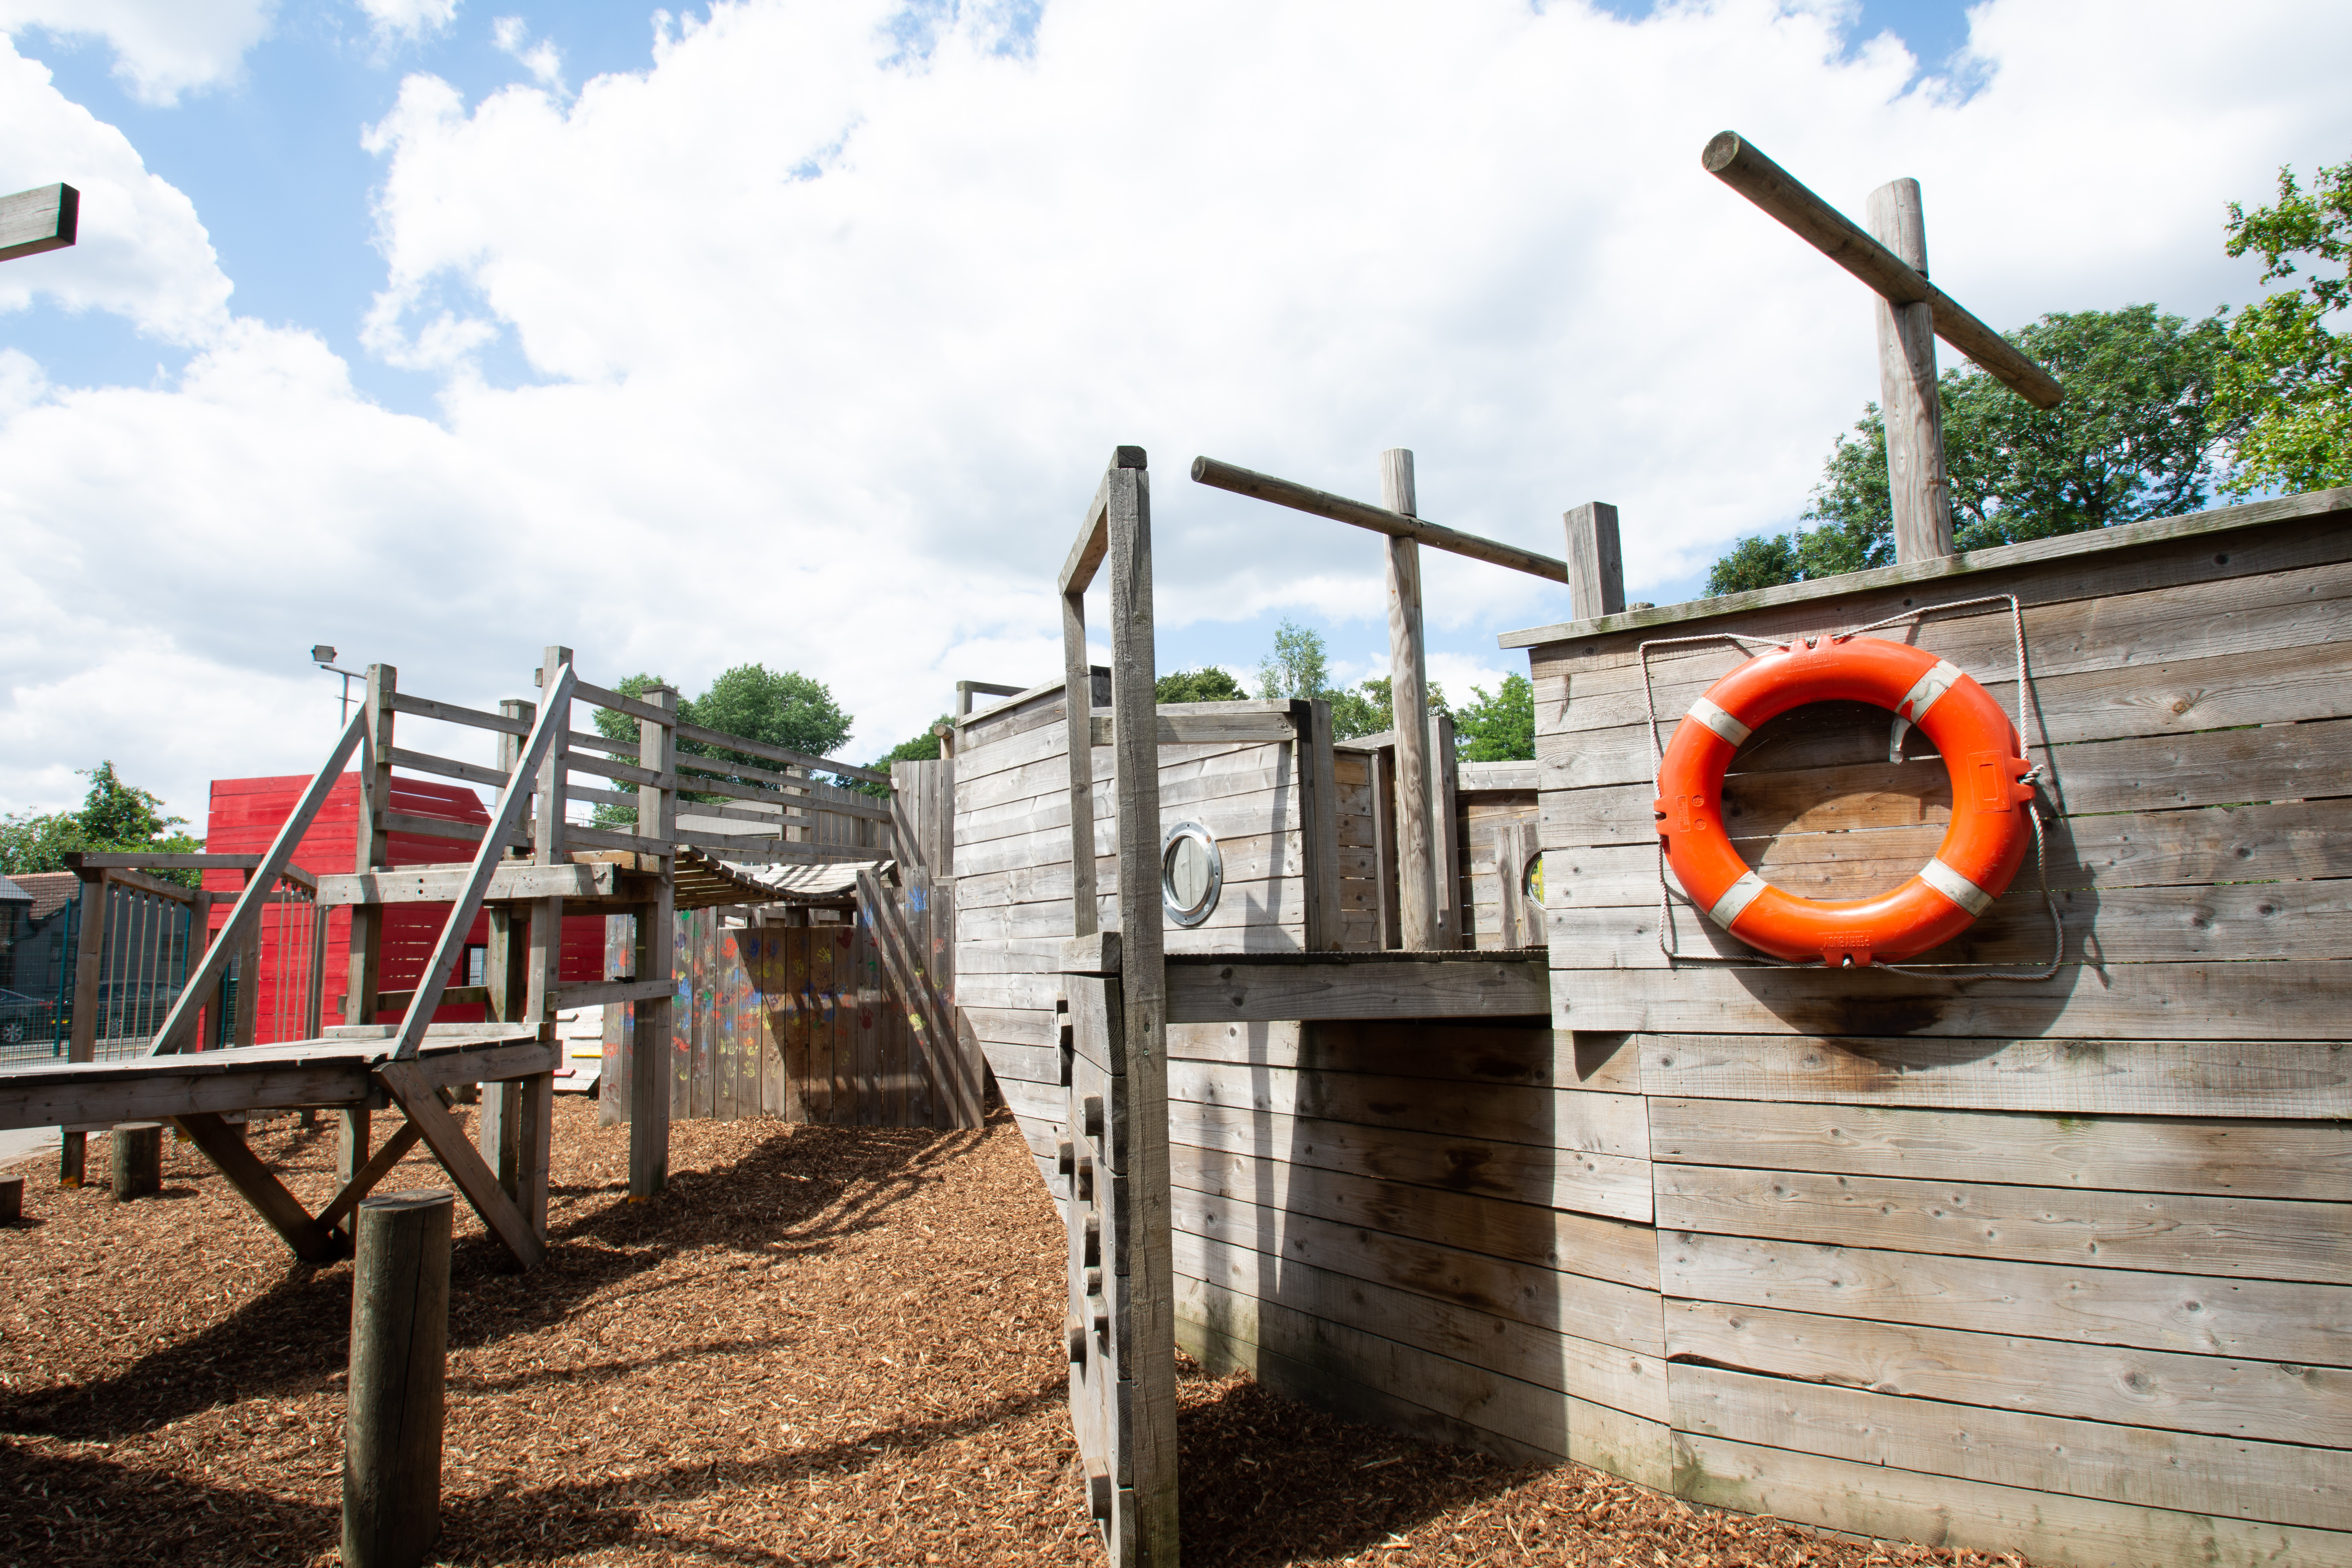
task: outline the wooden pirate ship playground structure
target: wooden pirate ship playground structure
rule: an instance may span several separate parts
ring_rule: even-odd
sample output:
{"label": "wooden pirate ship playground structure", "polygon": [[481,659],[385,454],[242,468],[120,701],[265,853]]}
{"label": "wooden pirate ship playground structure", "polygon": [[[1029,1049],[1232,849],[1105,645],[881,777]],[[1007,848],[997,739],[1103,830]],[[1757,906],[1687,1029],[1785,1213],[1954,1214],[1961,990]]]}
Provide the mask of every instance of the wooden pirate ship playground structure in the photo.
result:
{"label": "wooden pirate ship playground structure", "polygon": [[[152,962],[129,917],[89,921],[66,1058],[0,1075],[0,1127],[175,1122],[301,1258],[340,1256],[358,1199],[421,1142],[520,1267],[545,1251],[550,1101],[567,1008],[605,1006],[601,1109],[629,1122],[631,1193],[662,1186],[672,1117],[765,1114],[867,1125],[975,1126],[1000,1094],[1066,1226],[1068,1395],[1092,1514],[1118,1568],[1177,1562],[1176,1348],[1339,1413],[1523,1460],[1574,1459],[1694,1503],[2052,1563],[2352,1563],[2352,488],[1956,554],[1944,492],[1933,342],[1940,337],[2045,407],[2063,389],[1927,280],[1916,184],[1882,190],[1864,234],[1737,137],[1710,142],[1705,163],[1875,293],[1898,562],[1884,569],[1660,608],[1626,603],[1612,508],[1573,508],[1559,559],[1428,521],[1407,450],[1381,454],[1378,505],[1202,458],[1191,479],[1383,538],[1395,726],[1342,740],[1318,700],[1156,704],[1150,472],[1139,447],[1117,447],[1059,571],[1064,672],[1032,688],[963,682],[941,760],[873,773],[693,726],[665,688],[633,696],[587,683],[562,647],[496,714],[407,693],[379,666],[358,713],[250,852],[187,858],[233,888],[180,889],[138,857],[83,857],[97,910],[184,904],[182,973],[135,1055],[100,1051],[100,987]],[[1419,551],[1427,547],[1567,584],[1574,619],[1499,636],[1528,657],[1538,723],[1533,762],[1464,763],[1426,698]],[[1872,640],[1902,650],[1911,689],[1743,709],[1722,682],[1779,648],[1808,659]],[[296,1106],[331,1110],[342,1126],[341,1193],[310,1214],[245,1146],[237,1118]],[[1920,882],[1969,917],[1916,953],[1871,910]],[[495,734],[494,767],[420,749],[415,721]],[[350,870],[296,855],[336,800],[351,803]],[[1768,952],[1749,910],[1828,921],[1811,950]],[[492,791],[488,809],[427,810],[417,775]],[[268,987],[253,984],[270,930],[306,932]],[[1680,856],[1697,835],[1737,861],[1730,881]],[[632,740],[575,726],[582,702],[635,721]],[[265,993],[300,1038],[261,1039],[254,1011]],[[1705,763],[1669,793],[1661,763],[1686,742]],[[586,915],[604,935],[566,960],[565,921]],[[1956,868],[1956,823],[1999,844]],[[1931,711],[1958,690],[1973,707],[1965,731]],[[816,775],[891,784],[887,803]],[[1088,662],[1089,605],[1111,662]],[[482,1086],[470,1132],[449,1105]]]}

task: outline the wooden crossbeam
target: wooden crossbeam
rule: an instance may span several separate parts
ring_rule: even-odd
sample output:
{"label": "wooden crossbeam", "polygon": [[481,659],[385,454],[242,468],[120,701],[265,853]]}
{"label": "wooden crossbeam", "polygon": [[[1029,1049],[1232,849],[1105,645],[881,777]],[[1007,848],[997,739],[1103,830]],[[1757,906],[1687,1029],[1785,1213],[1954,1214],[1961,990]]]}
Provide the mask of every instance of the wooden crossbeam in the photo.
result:
{"label": "wooden crossbeam", "polygon": [[341,1228],[343,1219],[422,1139],[422,1132],[415,1122],[409,1121],[397,1129],[342,1188],[316,1219],[319,1226],[331,1230]]}
{"label": "wooden crossbeam", "polygon": [[[487,1226],[524,1269],[535,1267],[545,1258],[546,1247],[438,1097],[417,1063],[395,1059],[380,1063],[374,1075],[404,1111]],[[542,706],[542,712],[559,706],[551,701]]]}
{"label": "wooden crossbeam", "polygon": [[74,246],[77,240],[79,193],[75,187],[58,183],[0,197],[0,260],[7,260]]}
{"label": "wooden crossbeam", "polygon": [[1702,153],[1702,165],[1897,308],[1925,302],[1932,308],[1935,333],[2036,407],[2057,407],[2064,394],[2055,378],[1938,289],[1920,272],[1849,220],[1738,134],[1726,130],[1709,141]]}
{"label": "wooden crossbeam", "polygon": [[304,1261],[328,1263],[342,1255],[342,1244],[333,1233],[309,1214],[246,1143],[244,1136],[216,1113],[202,1112],[177,1116],[173,1121]]}
{"label": "wooden crossbeam", "polygon": [[1570,579],[1565,561],[1435,524],[1409,514],[1342,497],[1202,456],[1195,458],[1190,474],[1196,482],[1471,558],[1493,563],[1565,584]]}

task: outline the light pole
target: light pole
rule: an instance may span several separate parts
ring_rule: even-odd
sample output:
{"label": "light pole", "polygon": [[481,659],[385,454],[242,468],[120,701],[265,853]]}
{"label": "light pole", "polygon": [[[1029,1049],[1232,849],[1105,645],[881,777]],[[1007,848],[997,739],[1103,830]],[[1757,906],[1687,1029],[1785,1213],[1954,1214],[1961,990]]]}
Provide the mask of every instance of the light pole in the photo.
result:
{"label": "light pole", "polygon": [[348,724],[350,701],[350,682],[353,679],[364,679],[363,673],[343,670],[334,666],[333,661],[337,656],[337,650],[330,645],[315,645],[310,650],[311,660],[317,667],[341,677],[341,714],[340,723]]}

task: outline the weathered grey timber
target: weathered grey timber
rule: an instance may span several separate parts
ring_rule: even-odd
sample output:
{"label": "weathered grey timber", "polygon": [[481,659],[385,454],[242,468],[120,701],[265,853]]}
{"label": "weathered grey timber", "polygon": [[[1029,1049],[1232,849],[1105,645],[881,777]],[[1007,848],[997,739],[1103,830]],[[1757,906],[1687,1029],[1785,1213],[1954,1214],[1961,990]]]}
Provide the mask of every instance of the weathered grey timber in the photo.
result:
{"label": "weathered grey timber", "polygon": [[1569,580],[1566,563],[1508,544],[1438,525],[1385,506],[1378,507],[1201,456],[1192,464],[1192,478],[1198,482],[1475,559],[1564,584]]}
{"label": "weathered grey timber", "polygon": [[1936,333],[2037,407],[2055,407],[2063,391],[2045,371],[1928,281],[1922,272],[1865,233],[1738,134],[1727,130],[1710,140],[1701,154],[1704,167],[1810,243],[1893,305],[1928,304]]}
{"label": "weathered grey timber", "polygon": [[[1418,543],[1412,536],[1391,536],[1386,555],[1386,596],[1394,719],[1399,912],[1403,947],[1424,950],[1440,944],[1437,824],[1433,818],[1424,633]],[[1399,447],[1381,454],[1382,501],[1389,510],[1409,518],[1417,514],[1417,493],[1412,452]]]}
{"label": "weathered grey timber", "polygon": [[[1898,306],[1882,297],[1874,303],[1896,561],[1920,561],[1948,555],[1953,552],[1953,528],[1941,423],[1933,308],[1926,300]],[[1922,196],[1917,180],[1897,179],[1872,192],[1866,205],[1871,229],[1886,247],[1924,278],[1927,268]]]}
{"label": "weathered grey timber", "polygon": [[1607,502],[1587,502],[1564,513],[1571,605],[1580,619],[1621,613],[1625,607],[1622,555],[1617,509]]}
{"label": "weathered grey timber", "polygon": [[0,197],[0,262],[73,246],[78,235],[79,191],[60,182]]}
{"label": "weathered grey timber", "polygon": [[446,1190],[419,1190],[367,1198],[357,1209],[343,1472],[341,1558],[354,1568],[418,1568],[438,1539],[453,1195]]}
{"label": "weathered grey timber", "polygon": [[111,1199],[116,1202],[127,1202],[160,1192],[162,1128],[160,1123],[119,1123],[110,1133],[111,1162]]}

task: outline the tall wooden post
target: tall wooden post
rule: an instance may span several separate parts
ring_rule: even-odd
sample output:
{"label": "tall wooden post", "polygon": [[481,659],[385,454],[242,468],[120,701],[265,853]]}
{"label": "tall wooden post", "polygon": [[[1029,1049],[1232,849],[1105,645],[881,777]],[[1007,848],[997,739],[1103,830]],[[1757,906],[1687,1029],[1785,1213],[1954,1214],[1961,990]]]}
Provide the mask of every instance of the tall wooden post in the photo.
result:
{"label": "tall wooden post", "polygon": [[446,1190],[424,1190],[370,1196],[357,1208],[344,1468],[341,1559],[351,1568],[415,1568],[424,1562],[439,1535],[440,1467],[444,1420],[449,1265],[454,1195]]}
{"label": "tall wooden post", "polygon": [[[666,995],[633,1004],[634,1035],[630,1062],[630,1194],[633,1200],[652,1197],[666,1188],[670,1113],[670,1057],[674,997]],[[674,883],[669,876],[661,877],[656,897],[637,906],[634,979],[674,979]],[[676,794],[672,788],[647,785],[639,787],[636,833],[667,853],[674,849]],[[667,775],[674,771],[674,731],[667,726],[640,719],[638,766]],[[641,700],[667,710],[676,710],[677,689],[656,685],[641,693]]]}
{"label": "tall wooden post", "polygon": [[[1894,531],[1898,563],[1906,563],[1951,555],[1955,548],[1942,436],[1937,368],[1935,310],[1927,300],[1895,307],[1882,297],[1874,304]],[[1924,278],[1927,272],[1921,187],[1916,179],[1902,178],[1877,188],[1868,198],[1867,216],[1874,237]]]}
{"label": "tall wooden post", "polygon": [[[367,745],[362,749],[358,772],[359,799],[353,870],[365,874],[389,858],[391,764],[394,716],[384,698],[396,689],[396,667],[371,664],[364,682]],[[342,1015],[345,1025],[373,1024],[380,984],[384,909],[382,905],[354,904],[349,910],[347,986]],[[346,1184],[356,1178],[370,1159],[371,1113],[365,1103],[344,1106],[339,1113],[338,1180]]]}
{"label": "tall wooden post", "polygon": [[[502,901],[488,907],[485,973],[490,1018],[499,1023],[515,1023],[528,1016],[526,1005],[529,993],[528,917],[519,918],[515,904]],[[518,1084],[493,1082],[481,1085],[480,1112],[476,1132],[477,1147],[510,1196],[520,1197],[522,1147],[521,1089]],[[500,733],[497,742],[497,766],[509,776],[520,763],[523,743],[521,736]],[[507,699],[499,705],[501,716],[529,727],[536,718],[536,703]]]}
{"label": "tall wooden post", "polygon": [[1582,620],[1622,613],[1625,607],[1622,556],[1617,508],[1608,503],[1588,502],[1565,512],[1566,552],[1573,618]]}
{"label": "tall wooden post", "polygon": [[[75,957],[75,978],[68,1059],[78,1063],[94,1062],[103,961],[108,882],[104,869],[81,870],[76,917],[79,922]],[[64,1186],[80,1187],[86,1177],[87,1133],[67,1131],[61,1134],[60,1181]]]}
{"label": "tall wooden post", "polygon": [[[1432,760],[1429,754],[1429,714],[1418,542],[1391,535],[1385,540],[1387,605],[1391,659],[1391,697],[1395,742],[1400,919],[1404,949],[1427,950],[1442,944],[1432,810]],[[1391,448],[1381,454],[1382,506],[1405,516],[1418,516],[1413,456],[1410,449]]]}

